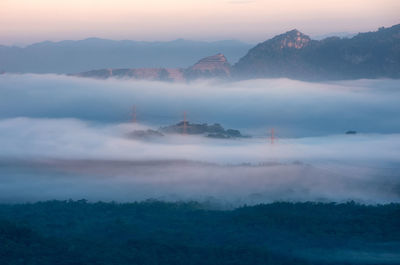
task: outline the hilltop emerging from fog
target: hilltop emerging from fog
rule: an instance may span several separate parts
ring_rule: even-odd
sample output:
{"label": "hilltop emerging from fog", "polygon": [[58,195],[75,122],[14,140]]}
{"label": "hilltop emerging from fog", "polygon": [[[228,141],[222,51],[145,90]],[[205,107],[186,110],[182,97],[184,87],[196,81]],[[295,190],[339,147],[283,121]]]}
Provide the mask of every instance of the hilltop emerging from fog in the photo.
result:
{"label": "hilltop emerging from fog", "polygon": [[151,68],[183,68],[187,67],[195,62],[200,58],[219,53],[223,53],[232,62],[238,61],[254,45],[233,40],[211,42],[193,41],[181,39],[164,42],[151,42],[124,40],[119,41],[95,38],[75,41],[69,40],[54,42],[47,41],[33,44],[23,48],[19,47],[0,46],[0,71],[16,73],[56,73],[61,74],[82,72],[99,69],[106,69],[110,68],[114,69]]}
{"label": "hilltop emerging from fog", "polygon": [[226,79],[231,77],[231,67],[226,58],[223,54],[218,54],[216,55],[207,57],[202,59],[192,66],[187,68],[139,68],[111,69],[113,68],[95,70],[74,74],[72,75],[82,77],[90,77],[104,79],[112,77],[117,78],[124,78],[139,79],[163,81],[187,81],[202,78],[222,78]]}
{"label": "hilltop emerging from fog", "polygon": [[250,50],[234,67],[235,78],[276,78],[285,77],[293,79],[320,80],[327,80],[373,78],[400,78],[400,24],[389,28],[381,28],[375,32],[361,33],[351,38],[330,37],[319,41],[315,40],[297,30],[290,31],[259,44]]}
{"label": "hilltop emerging from fog", "polygon": [[[0,46],[0,69],[7,72],[64,73],[68,72],[81,77],[89,77],[105,79],[110,77],[164,81],[190,81],[196,79],[203,79],[212,78],[237,80],[259,78],[285,78],[316,81],[323,80],[342,80],[368,78],[400,78],[400,24],[387,28],[382,28],[374,32],[361,33],[351,38],[328,37],[322,40],[314,40],[297,30],[292,30],[257,45],[244,54],[252,46],[234,41],[225,41],[210,43],[179,40],[174,42],[162,43],[152,43],[125,41],[116,42],[98,39],[90,39],[76,42],[70,41],[56,43],[48,42],[41,43],[22,48]],[[207,55],[214,54],[204,58],[193,64],[196,57]],[[238,61],[234,66],[230,64],[224,54],[233,62]],[[80,72],[81,68],[89,71]],[[107,66],[102,68],[98,66]]]}
{"label": "hilltop emerging from fog", "polygon": [[240,80],[241,79],[264,78],[288,78],[302,80],[332,80],[374,78],[400,78],[400,24],[389,28],[381,28],[375,32],[361,33],[351,38],[330,37],[319,41],[315,40],[297,30],[290,31],[259,44],[253,48],[232,67],[223,54],[219,54],[203,58],[191,67],[179,69],[167,69],[163,68],[153,69],[106,69],[77,74],[79,76],[103,78],[116,77],[157,80],[162,81],[177,81],[212,78]]}

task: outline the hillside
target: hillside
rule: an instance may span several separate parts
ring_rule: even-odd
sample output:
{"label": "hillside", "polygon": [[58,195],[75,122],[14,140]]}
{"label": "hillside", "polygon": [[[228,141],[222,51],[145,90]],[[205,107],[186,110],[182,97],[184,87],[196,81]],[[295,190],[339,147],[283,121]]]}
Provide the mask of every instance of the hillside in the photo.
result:
{"label": "hillside", "polygon": [[73,76],[95,78],[100,79],[114,78],[125,79],[151,80],[154,81],[172,81],[177,82],[208,78],[218,78],[227,79],[231,77],[231,66],[226,57],[220,53],[215,55],[206,57],[200,60],[195,64],[187,68],[126,68],[122,69],[118,68],[113,68],[93,70],[81,73],[69,74]]}
{"label": "hillside", "polygon": [[315,40],[297,30],[293,30],[277,36],[254,47],[233,66],[235,78],[239,79],[262,78],[278,78],[283,77],[304,80],[327,80],[373,78],[400,78],[400,24],[387,28],[381,28],[375,32],[360,33],[352,38],[331,37],[319,41]]}
{"label": "hillside", "polygon": [[94,264],[102,265],[117,264],[121,265],[136,264],[144,265],[151,264],[269,264],[291,265],[295,264],[320,265],[399,264],[400,258],[398,251],[400,240],[399,219],[400,205],[394,204],[375,206],[365,206],[352,203],[341,204],[295,203],[277,203],[240,208],[233,210],[216,210],[209,205],[197,203],[168,203],[153,201],[126,204],[110,203],[90,203],[82,201],[54,201],[31,204],[0,205],[0,264],[22,264],[61,265]]}
{"label": "hillside", "polygon": [[[295,29],[263,42],[248,50],[251,45],[235,41],[203,42],[180,40],[168,42],[144,42],[103,40],[93,38],[80,41],[45,42],[32,45],[24,48],[0,46],[0,72],[61,73],[79,73],[74,75],[85,77],[106,78],[112,77],[142,79],[164,81],[181,81],[202,78],[219,78],[236,80],[258,78],[285,78],[314,81],[325,80],[339,80],[369,78],[400,78],[400,24],[387,28],[382,28],[374,32],[360,33],[351,38],[330,37],[320,40],[315,40]],[[239,61],[231,67],[227,58],[232,62]],[[240,57],[249,50],[244,57]]]}

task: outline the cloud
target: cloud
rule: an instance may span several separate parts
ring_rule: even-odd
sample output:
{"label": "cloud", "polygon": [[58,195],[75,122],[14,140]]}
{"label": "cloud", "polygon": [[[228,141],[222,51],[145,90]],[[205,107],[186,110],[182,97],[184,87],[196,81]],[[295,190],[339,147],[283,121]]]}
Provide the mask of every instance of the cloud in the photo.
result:
{"label": "cloud", "polygon": [[58,199],[77,199],[131,201],[152,198],[167,200],[210,200],[231,205],[249,204],[279,200],[300,201],[308,200],[319,201],[337,201],[354,200],[365,203],[376,203],[400,201],[400,180],[398,174],[400,155],[400,135],[342,135],[318,137],[283,139],[272,145],[264,138],[233,140],[219,140],[193,136],[171,135],[155,141],[142,141],[126,138],[127,133],[139,128],[148,128],[142,125],[89,123],[73,119],[43,119],[15,118],[0,121],[0,167],[2,172],[0,201],[16,201]]}
{"label": "cloud", "polygon": [[350,130],[366,133],[391,133],[400,132],[400,125],[397,119],[400,108],[398,102],[400,98],[399,81],[390,80],[319,83],[310,83],[283,79],[255,80],[231,83],[201,82],[182,84],[112,80],[103,81],[51,75],[1,75],[0,80],[0,118],[26,117],[39,118],[74,118],[99,122],[125,122],[130,120],[132,105],[136,105],[138,122],[155,126],[168,125],[182,120],[183,112],[187,112],[189,121],[197,122],[220,123],[227,127],[240,129],[247,133],[265,135],[273,126],[278,137],[298,137],[337,134]]}
{"label": "cloud", "polygon": [[[398,172],[400,161],[400,137],[397,116],[400,110],[398,84],[397,80],[365,80],[322,83],[308,83],[283,79],[222,83],[215,81],[182,84],[112,80],[102,81],[51,75],[2,75],[0,79],[0,201],[7,202],[55,199],[77,199],[129,201],[156,198],[168,200],[210,200],[237,205],[283,200],[300,201],[336,201],[355,200],[366,203],[400,202],[400,180]],[[220,140],[196,136],[169,135],[149,141],[133,140],[126,136],[135,129],[153,129],[179,121],[183,110],[188,112],[189,120],[195,122],[219,122],[227,127],[236,128],[252,134],[253,138]],[[129,123],[132,104],[137,106],[139,124]],[[272,146],[268,140],[268,130],[272,127],[276,128],[278,139]],[[357,135],[346,135],[342,132],[351,129],[359,131]]]}
{"label": "cloud", "polygon": [[0,202],[17,202],[59,199],[63,200],[84,198],[93,201],[133,201],[150,199],[157,199],[170,201],[185,200],[210,201],[216,203],[236,206],[246,204],[266,203],[276,201],[306,201],[341,202],[351,200],[363,203],[377,203],[400,202],[400,185],[398,175],[382,171],[386,174],[376,174],[363,168],[355,168],[335,167],[333,171],[315,166],[296,164],[283,164],[254,166],[240,165],[235,166],[217,165],[184,161],[144,161],[86,160],[36,160],[32,161],[10,160],[1,160],[2,174],[0,189]]}
{"label": "cloud", "polygon": [[73,119],[46,119],[14,118],[0,121],[0,143],[2,147],[0,151],[0,156],[21,158],[32,157],[45,157],[63,159],[77,158],[81,159],[130,160],[140,160],[185,159],[223,164],[258,163],[276,159],[282,162],[300,160],[308,162],[325,161],[344,161],[349,160],[353,162],[368,163],[375,161],[382,163],[397,162],[400,155],[400,134],[385,134],[334,135],[319,137],[293,138],[281,138],[271,145],[268,138],[257,137],[241,139],[209,139],[202,136],[176,135],[168,135],[152,141],[144,141],[132,139],[126,135],[135,130],[152,128],[144,125],[124,123],[120,124],[105,124],[89,122]]}

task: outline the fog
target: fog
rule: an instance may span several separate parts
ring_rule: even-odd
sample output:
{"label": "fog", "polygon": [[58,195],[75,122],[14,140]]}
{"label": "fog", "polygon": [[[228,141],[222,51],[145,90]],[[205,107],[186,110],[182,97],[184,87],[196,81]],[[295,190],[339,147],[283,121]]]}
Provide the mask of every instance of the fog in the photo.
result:
{"label": "fog", "polygon": [[[191,83],[168,83],[115,80],[102,81],[53,75],[0,75],[0,202],[31,201],[54,199],[76,199],[128,201],[151,199],[209,201],[231,205],[251,204],[276,201],[344,201],[353,200],[364,203],[400,202],[400,125],[398,121],[400,93],[399,89],[400,80],[365,80],[322,83],[309,83],[283,79],[257,80],[229,83],[215,81],[202,81]],[[181,120],[183,111],[187,112],[189,122],[221,123],[225,128],[239,129],[252,138],[224,139],[211,139],[203,136],[169,135],[151,139],[134,139],[127,136],[134,130],[157,129],[161,126],[173,124]],[[137,123],[130,122],[132,104],[137,108]],[[269,137],[270,128],[275,129],[277,139],[271,144]],[[357,135],[345,135],[346,130],[357,130]]]}
{"label": "fog", "polygon": [[179,160],[190,160],[222,164],[260,163],[268,161],[300,161],[307,162],[330,161],[349,161],[362,164],[389,164],[398,162],[400,158],[400,134],[379,134],[335,135],[315,137],[293,138],[278,138],[272,145],[269,138],[258,137],[238,139],[214,139],[201,136],[179,135],[167,135],[148,141],[128,138],[129,132],[151,128],[140,124],[106,124],[90,123],[74,119],[47,119],[14,118],[0,120],[0,143],[2,147],[0,151],[0,157],[21,158],[38,158],[116,160],[162,160],[166,159]]}
{"label": "fog", "polygon": [[138,122],[154,126],[168,125],[181,120],[185,110],[189,121],[196,122],[220,123],[224,126],[239,129],[246,133],[263,134],[273,126],[278,136],[285,137],[299,137],[320,135],[341,134],[348,130],[354,130],[365,133],[389,133],[400,132],[400,125],[397,116],[400,112],[399,97],[400,99],[399,80],[369,80],[323,83],[310,83],[283,79],[255,80],[231,83],[222,83],[215,81],[202,81],[186,84],[151,82],[139,82],[115,80],[94,80],[52,75],[0,75],[0,118],[26,117],[43,118],[73,118],[101,122],[126,122],[130,120],[132,106],[136,105]]}

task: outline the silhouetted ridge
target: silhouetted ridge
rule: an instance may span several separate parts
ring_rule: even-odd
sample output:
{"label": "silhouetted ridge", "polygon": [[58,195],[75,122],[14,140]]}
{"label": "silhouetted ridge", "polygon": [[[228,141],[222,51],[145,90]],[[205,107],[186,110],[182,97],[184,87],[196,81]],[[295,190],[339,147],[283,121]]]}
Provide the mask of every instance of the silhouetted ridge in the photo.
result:
{"label": "silhouetted ridge", "polygon": [[303,80],[331,80],[373,78],[400,78],[400,24],[387,28],[382,28],[374,32],[360,33],[351,38],[330,37],[319,41],[313,39],[296,29],[287,32],[276,36],[255,46],[232,67],[222,53],[200,59],[196,64],[185,69],[171,68],[139,68],[117,69],[104,69],[77,74],[79,76],[104,78],[113,77],[122,77],[166,81],[185,81],[203,78],[238,79],[265,78],[287,78]]}
{"label": "silhouetted ridge", "polygon": [[375,32],[361,33],[349,39],[334,37],[327,38],[320,41],[314,40],[297,30],[293,30],[277,36],[259,44],[253,48],[233,67],[235,78],[239,79],[258,78],[273,78],[282,77],[307,80],[326,80],[372,78],[400,78],[400,24],[389,28],[381,28]]}

